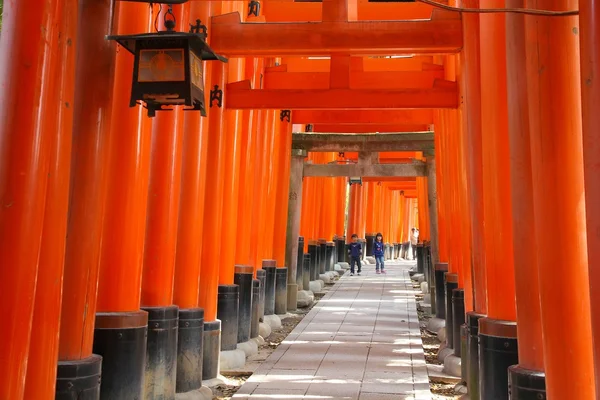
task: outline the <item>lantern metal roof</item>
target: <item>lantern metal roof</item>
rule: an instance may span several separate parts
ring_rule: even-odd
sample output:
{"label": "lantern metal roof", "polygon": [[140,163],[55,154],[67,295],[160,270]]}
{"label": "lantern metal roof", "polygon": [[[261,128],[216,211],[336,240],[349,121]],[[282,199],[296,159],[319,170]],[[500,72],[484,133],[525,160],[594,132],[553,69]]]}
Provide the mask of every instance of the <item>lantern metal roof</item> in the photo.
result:
{"label": "lantern metal roof", "polygon": [[191,50],[195,53],[201,56],[201,60],[217,60],[223,62],[228,62],[227,58],[217,54],[206,43],[202,34],[182,32],[164,31],[160,31],[158,32],[128,35],[113,35],[105,37],[108,40],[114,40],[134,55],[137,41],[157,40],[172,39],[187,40]]}

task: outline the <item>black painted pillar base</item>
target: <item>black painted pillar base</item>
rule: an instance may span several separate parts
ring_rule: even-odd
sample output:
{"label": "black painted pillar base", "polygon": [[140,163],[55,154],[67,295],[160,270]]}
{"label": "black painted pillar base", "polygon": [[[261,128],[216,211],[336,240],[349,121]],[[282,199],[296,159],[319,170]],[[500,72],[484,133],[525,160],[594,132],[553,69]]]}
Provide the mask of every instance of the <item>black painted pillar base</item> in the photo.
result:
{"label": "black painted pillar base", "polygon": [[327,249],[326,240],[321,238],[318,242],[319,254],[319,267],[318,274],[324,274],[326,271],[326,253]]}
{"label": "black painted pillar base", "polygon": [[509,367],[509,400],[546,400],[546,395],[545,374],[542,372],[525,369],[517,365]]}
{"label": "black painted pillar base", "polygon": [[366,242],[366,247],[365,252],[366,256],[373,256],[373,251],[375,239],[375,234],[371,233],[367,233],[365,236]]}
{"label": "black painted pillar base", "polygon": [[260,313],[259,307],[260,305],[260,287],[261,283],[259,279],[254,279],[252,282],[252,313],[250,333],[250,338],[257,338],[259,335]]}
{"label": "black painted pillar base", "polygon": [[327,242],[326,245],[325,264],[325,268],[326,272],[333,271],[334,269],[335,259],[334,261],[335,253],[335,243],[333,242]]}
{"label": "black painted pillar base", "polygon": [[453,348],[454,344],[454,322],[452,302],[453,290],[458,288],[458,275],[454,273],[445,273],[444,277],[445,281],[446,312],[446,322],[445,326],[446,334],[446,343],[449,348]]}
{"label": "black painted pillar base", "polygon": [[221,351],[229,351],[237,349],[239,306],[239,285],[219,285],[218,288],[217,317],[221,322]]}
{"label": "black painted pillar base", "polygon": [[98,400],[100,396],[102,357],[94,354],[90,357],[82,360],[68,361],[58,361],[57,378],[55,397],[56,400]]}
{"label": "black painted pillar base", "polygon": [[306,291],[310,290],[311,266],[312,268],[311,254],[304,254],[303,267],[302,265],[303,275],[303,290],[307,290]]}
{"label": "black painted pillar base", "polygon": [[208,322],[204,321],[203,350],[203,357],[202,380],[209,380],[217,378],[219,373],[220,367],[221,330],[221,321],[219,320]]}
{"label": "black painted pillar base", "polygon": [[260,285],[259,310],[259,322],[263,322],[265,313],[264,314],[265,308],[265,300],[266,292],[265,294],[266,278],[266,271],[262,269],[256,269],[256,278],[260,281]]}
{"label": "black painted pillar base", "polygon": [[399,259],[400,257],[401,244],[397,243],[394,243],[395,259]]}
{"label": "black painted pillar base", "polygon": [[177,306],[170,306],[166,307],[143,307],[143,310],[148,311],[148,332],[146,358],[145,378],[144,381],[145,391],[144,398],[147,400],[160,399],[173,399],[175,396],[176,378],[177,356],[178,322],[178,312],[179,310]]}
{"label": "black painted pillar base", "polygon": [[239,297],[238,320],[238,326],[237,343],[242,343],[247,342],[250,338],[250,333],[252,317],[252,297],[253,291],[252,284],[254,271],[253,267],[244,265],[236,265],[234,271],[234,284],[239,285]]}
{"label": "black painted pillar base", "polygon": [[461,375],[462,383],[466,384],[468,377],[468,328],[466,322],[460,326],[460,336],[461,358]]}
{"label": "black painted pillar base", "polygon": [[[337,236],[336,240],[337,262],[347,262],[346,240],[346,236],[340,236],[342,237]],[[304,290],[309,290],[305,288],[304,288]]]}
{"label": "black painted pillar base", "polygon": [[431,276],[432,278],[431,261],[430,263],[431,259],[430,257],[431,253],[431,248],[429,243],[423,245],[423,251],[422,255],[423,259],[423,264],[424,278],[427,283],[428,281],[428,283],[431,288],[432,281]]}
{"label": "black painted pillar base", "polygon": [[273,315],[275,311],[275,301],[276,279],[276,260],[263,260],[262,265],[262,269],[266,271],[265,286],[265,298],[264,315]]}
{"label": "black painted pillar base", "polygon": [[303,281],[302,276],[303,272],[304,248],[304,238],[300,235],[298,242],[298,253],[297,257],[296,278],[296,282],[299,287],[299,290],[305,289],[303,287]]}
{"label": "black painted pillar base", "polygon": [[494,320],[487,318],[483,318],[479,320],[479,364],[480,398],[483,400],[491,399],[503,400],[508,399],[508,368],[518,363],[517,326],[515,322],[509,321]]}
{"label": "black painted pillar base", "polygon": [[193,308],[189,309],[179,309],[179,315],[177,353],[176,393],[185,393],[202,388],[203,349],[204,317],[204,310],[201,308]]}
{"label": "black painted pillar base", "polygon": [[102,357],[102,382],[101,399],[114,400],[141,399],[144,392],[144,377],[146,361],[148,318],[148,313],[142,310],[134,312],[96,313],[93,352]]}
{"label": "black painted pillar base", "polygon": [[448,272],[448,263],[437,263],[435,266],[435,285],[436,307],[436,318],[442,319],[446,319],[446,307],[445,284],[445,273]]}
{"label": "black painted pillar base", "polygon": [[288,269],[284,267],[282,268],[276,268],[275,298],[275,302],[274,311],[276,315],[282,315],[287,313],[287,297],[288,275]]}
{"label": "black painted pillar base", "polygon": [[479,400],[479,339],[478,332],[480,319],[485,317],[484,315],[473,312],[468,312],[466,315],[467,323],[466,323],[468,332],[467,333],[467,386],[470,400]]}
{"label": "black painted pillar base", "polygon": [[315,240],[310,240],[308,246],[308,252],[310,256],[310,281],[314,281],[318,275],[318,257],[319,251],[318,244]]}
{"label": "black painted pillar base", "polygon": [[416,245],[417,268],[417,272],[420,274],[424,274],[423,254],[423,245],[420,243]]}
{"label": "black painted pillar base", "polygon": [[453,332],[453,342],[454,356],[461,357],[461,327],[465,322],[465,314],[464,293],[464,289],[460,288],[452,291]]}

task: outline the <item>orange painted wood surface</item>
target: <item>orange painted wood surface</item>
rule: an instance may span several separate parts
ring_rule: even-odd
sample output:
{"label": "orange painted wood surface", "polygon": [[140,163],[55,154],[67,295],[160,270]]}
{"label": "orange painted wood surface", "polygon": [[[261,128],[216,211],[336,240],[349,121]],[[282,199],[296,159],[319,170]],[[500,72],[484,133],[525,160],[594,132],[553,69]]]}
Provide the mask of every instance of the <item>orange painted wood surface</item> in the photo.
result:
{"label": "orange painted wood surface", "polygon": [[[0,41],[0,189],[0,289],[4,308],[4,328],[0,336],[0,398],[23,399],[27,374],[29,385],[40,385],[27,391],[40,394],[42,399],[49,398],[53,392],[55,372],[48,369],[50,363],[57,358],[57,336],[61,285],[52,284],[62,279],[62,259],[64,255],[65,209],[68,186],[61,185],[69,167],[60,156],[71,130],[61,132],[57,126],[58,92],[65,88],[59,80],[61,59],[57,57],[59,49],[63,55],[64,49],[58,37],[64,1],[35,1],[30,4],[31,9],[13,3],[4,5],[4,24]],[[55,280],[36,284],[36,276]],[[28,367],[28,360],[33,358],[41,364]],[[57,171],[59,176],[48,177],[48,173]],[[62,199],[62,203],[58,203],[53,208],[53,201]],[[31,30],[30,26],[38,26],[37,30]]]}
{"label": "orange painted wood surface", "polygon": [[[600,94],[596,77],[600,76],[600,56],[598,45],[600,35],[599,0],[579,1],[580,45],[580,56],[582,103],[583,151],[585,182],[586,210],[587,245],[592,328],[594,343],[595,381],[600,383],[600,347],[597,343],[600,336],[600,291],[598,285],[600,281],[600,227],[600,214],[598,208],[594,205],[600,204],[600,186],[597,178],[600,172],[598,162],[600,155]],[[600,398],[600,385],[596,383],[596,398]]]}
{"label": "orange painted wood surface", "polygon": [[[183,127],[184,117],[182,107],[177,107],[174,111],[167,113],[158,113],[152,122],[150,172],[148,195],[147,222],[145,236],[141,299],[141,305],[148,307],[163,307],[173,304],[173,296],[179,210],[180,204],[183,142]],[[189,4],[173,6],[173,11],[177,19],[178,29],[183,29],[189,19]],[[162,7],[159,18],[166,12],[166,8]],[[163,29],[159,23],[159,29]]]}
{"label": "orange painted wood surface", "polygon": [[[98,312],[122,312],[139,310],[147,208],[150,159],[151,131],[152,122],[147,116],[147,111],[141,106],[129,107],[134,56],[120,47],[116,55],[112,115],[110,131],[110,156],[107,164],[108,182],[106,209],[103,230],[98,289]],[[148,31],[151,24],[151,17],[147,5],[132,3],[121,3],[119,7],[119,18],[117,28],[119,34],[131,34]]]}
{"label": "orange painted wood surface", "polygon": [[430,109],[417,109],[413,110],[326,110],[296,110],[293,114],[293,123],[298,124],[385,124],[394,125],[417,124],[433,124],[433,111]]}
{"label": "orange painted wood surface", "polygon": [[[498,14],[480,15],[481,49],[481,86],[486,89],[481,91],[481,113],[482,127],[487,133],[482,136],[484,227],[486,258],[487,290],[487,309],[489,318],[516,321],[513,246],[512,208],[510,179],[510,159],[508,137],[508,122],[507,97],[505,16]],[[481,7],[489,7],[504,6],[504,2],[497,0],[481,0]]]}
{"label": "orange painted wood surface", "polygon": [[458,97],[457,86],[451,82],[437,80],[432,88],[414,89],[266,89],[251,89],[248,80],[227,85],[227,95],[226,108],[231,109],[282,109],[303,110],[326,109],[405,109],[456,108],[458,104]]}
{"label": "orange painted wood surface", "polygon": [[59,354],[59,360],[78,360],[91,356],[97,299],[98,277],[107,184],[108,141],[111,124],[113,83],[116,48],[115,42],[106,41],[104,37],[109,23],[109,1],[87,1],[79,1],[76,56],[75,91],[74,97],[71,187],[63,286]]}
{"label": "orange painted wood surface", "polygon": [[[436,10],[432,15],[432,20],[412,21],[356,21],[352,22],[336,21],[313,23],[300,23],[296,22],[272,24],[266,23],[241,23],[239,13],[226,14],[212,18],[213,40],[210,46],[216,51],[231,57],[240,56],[288,56],[292,55],[315,56],[328,55],[332,53],[348,53],[356,55],[450,53],[459,51],[462,46],[462,25],[458,13]],[[247,42],[253,43],[251,47],[247,46]],[[239,37],[244,37],[245,41],[240,41]]]}
{"label": "orange painted wood surface", "polygon": [[[585,224],[581,102],[578,49],[579,35],[573,34],[578,26],[577,17],[557,18],[529,17],[525,19],[527,59],[527,90],[529,103],[535,227],[537,243],[537,259],[540,266],[539,281],[547,397],[556,399],[567,398],[595,399],[595,390],[593,356],[589,346],[592,341],[590,314],[590,296],[587,285],[580,283],[588,281]],[[528,1],[528,6],[542,6],[552,10],[575,8],[578,2],[569,0]],[[570,242],[568,248],[556,248],[557,231]],[[570,296],[564,297],[556,295],[563,289],[578,284],[578,290]],[[569,182],[569,189],[565,190],[561,182]]]}

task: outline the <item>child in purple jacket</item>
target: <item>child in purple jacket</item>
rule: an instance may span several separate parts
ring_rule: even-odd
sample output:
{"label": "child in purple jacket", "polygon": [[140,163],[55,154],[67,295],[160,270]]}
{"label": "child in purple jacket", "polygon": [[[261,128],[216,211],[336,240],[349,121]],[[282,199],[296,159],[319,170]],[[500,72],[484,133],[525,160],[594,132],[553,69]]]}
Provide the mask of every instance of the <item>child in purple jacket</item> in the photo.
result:
{"label": "child in purple jacket", "polygon": [[381,233],[377,233],[374,244],[373,253],[375,257],[376,261],[376,273],[379,274],[381,273],[385,274],[384,265],[384,245],[383,238]]}

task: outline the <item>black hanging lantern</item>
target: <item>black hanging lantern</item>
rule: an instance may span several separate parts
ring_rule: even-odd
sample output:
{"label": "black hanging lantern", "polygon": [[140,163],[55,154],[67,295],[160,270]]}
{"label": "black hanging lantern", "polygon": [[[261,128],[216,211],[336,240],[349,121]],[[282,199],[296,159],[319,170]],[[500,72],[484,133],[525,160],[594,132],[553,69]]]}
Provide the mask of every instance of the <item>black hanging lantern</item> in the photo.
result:
{"label": "black hanging lantern", "polygon": [[[134,107],[141,102],[145,103],[149,116],[154,117],[157,110],[166,110],[173,106],[188,106],[187,110],[199,110],[202,116],[206,116],[204,85],[202,62],[213,60],[228,62],[226,58],[215,53],[206,43],[206,28],[198,20],[196,25],[192,25],[189,33],[174,31],[175,25],[175,19],[171,9],[171,4],[179,4],[184,3],[188,0],[162,0],[161,3],[169,4],[169,8],[164,17],[164,24],[167,30],[152,33],[131,35],[108,35],[107,39],[116,41],[124,48],[134,55],[134,65],[130,107]],[[128,0],[132,1],[149,2],[141,0]]]}

